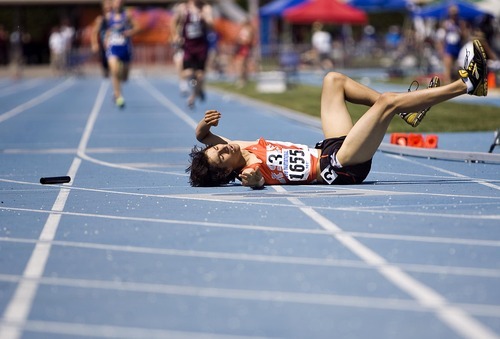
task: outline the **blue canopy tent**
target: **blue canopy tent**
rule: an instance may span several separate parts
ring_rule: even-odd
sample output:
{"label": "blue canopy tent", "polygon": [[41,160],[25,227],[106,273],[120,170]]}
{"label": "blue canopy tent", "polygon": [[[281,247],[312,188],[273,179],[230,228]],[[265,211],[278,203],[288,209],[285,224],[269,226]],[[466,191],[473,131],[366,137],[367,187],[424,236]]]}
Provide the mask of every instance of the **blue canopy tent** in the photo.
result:
{"label": "blue canopy tent", "polygon": [[267,54],[266,46],[273,40],[278,37],[271,37],[273,29],[272,28],[273,20],[276,20],[277,17],[282,17],[284,11],[289,8],[293,7],[308,0],[275,0],[261,7],[259,11],[260,15],[260,28],[261,36],[260,34],[261,45],[263,49],[262,52],[263,54]]}
{"label": "blue canopy tent", "polygon": [[457,6],[459,11],[459,17],[466,20],[474,20],[478,17],[482,16],[486,13],[480,9],[476,6],[468,2],[463,1],[459,0],[455,0],[451,1],[446,1],[439,4],[435,5],[426,6],[421,8],[416,8],[413,12],[414,15],[419,16],[425,18],[445,19],[448,14],[448,10],[451,5]]}
{"label": "blue canopy tent", "polygon": [[410,9],[411,3],[409,0],[351,0],[347,3],[352,6],[365,11],[369,13],[376,13],[394,11],[406,11]]}

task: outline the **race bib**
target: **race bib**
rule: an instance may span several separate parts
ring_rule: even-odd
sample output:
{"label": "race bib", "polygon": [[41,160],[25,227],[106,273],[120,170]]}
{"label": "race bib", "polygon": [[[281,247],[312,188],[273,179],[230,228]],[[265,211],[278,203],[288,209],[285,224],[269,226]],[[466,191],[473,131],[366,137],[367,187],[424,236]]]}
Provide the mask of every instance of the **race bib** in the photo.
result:
{"label": "race bib", "polygon": [[126,43],[126,39],[124,35],[122,33],[118,32],[112,32],[109,39],[109,44],[114,46],[125,45]]}
{"label": "race bib", "polygon": [[267,165],[271,171],[277,170],[281,170],[286,178],[290,181],[304,181],[308,178],[311,166],[311,156],[307,147],[302,147],[304,148],[298,149],[267,150]]}
{"label": "race bib", "polygon": [[460,35],[458,32],[452,31],[454,32],[449,32],[446,36],[446,42],[449,44],[454,45],[459,43],[461,39]]}
{"label": "race bib", "polygon": [[186,37],[189,39],[193,39],[198,38],[203,36],[203,32],[201,22],[197,21],[198,22],[193,22],[186,24]]}

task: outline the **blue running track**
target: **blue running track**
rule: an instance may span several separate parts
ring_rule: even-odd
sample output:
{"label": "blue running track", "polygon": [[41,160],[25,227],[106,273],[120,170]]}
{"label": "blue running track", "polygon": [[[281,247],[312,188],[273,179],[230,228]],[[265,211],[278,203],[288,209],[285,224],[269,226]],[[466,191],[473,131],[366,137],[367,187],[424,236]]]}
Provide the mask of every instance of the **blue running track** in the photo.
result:
{"label": "blue running track", "polygon": [[[348,187],[322,186],[274,186],[255,192],[238,184],[215,188],[190,188],[185,171],[191,146],[195,145],[194,128],[206,109],[217,108],[224,116],[216,132],[231,138],[249,140],[264,137],[313,145],[322,137],[318,121],[293,112],[213,90],[208,91],[206,102],[189,111],[174,79],[167,76],[144,76],[137,72],[124,88],[126,108],[120,111],[112,104],[110,83],[97,77],[73,78],[27,78],[17,81],[0,79],[0,338],[356,338],[386,339],[500,338],[500,163],[454,161],[377,151],[372,171],[363,185]],[[493,131],[481,133],[439,134],[439,149],[466,152],[487,152],[493,139]],[[72,182],[59,185],[40,185],[40,177],[70,175]]]}

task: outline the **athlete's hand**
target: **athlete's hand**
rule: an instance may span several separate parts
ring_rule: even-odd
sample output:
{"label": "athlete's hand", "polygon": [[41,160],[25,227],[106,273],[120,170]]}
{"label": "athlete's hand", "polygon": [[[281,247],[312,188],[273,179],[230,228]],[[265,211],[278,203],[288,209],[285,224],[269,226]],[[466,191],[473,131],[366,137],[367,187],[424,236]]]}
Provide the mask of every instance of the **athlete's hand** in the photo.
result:
{"label": "athlete's hand", "polygon": [[254,169],[247,169],[239,175],[241,181],[244,186],[248,186],[252,188],[262,188],[264,185],[264,179],[261,172],[259,168]]}
{"label": "athlete's hand", "polygon": [[205,112],[204,121],[205,123],[210,126],[218,126],[219,121],[221,117],[221,113],[216,110],[208,110]]}

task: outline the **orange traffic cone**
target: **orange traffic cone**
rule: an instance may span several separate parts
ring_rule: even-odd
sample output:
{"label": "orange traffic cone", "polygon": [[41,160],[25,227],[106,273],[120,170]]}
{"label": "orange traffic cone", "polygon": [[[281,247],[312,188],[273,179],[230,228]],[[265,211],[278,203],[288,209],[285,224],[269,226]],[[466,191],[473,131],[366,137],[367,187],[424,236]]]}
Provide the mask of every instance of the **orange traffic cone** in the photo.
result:
{"label": "orange traffic cone", "polygon": [[488,84],[488,88],[496,88],[496,76],[494,72],[490,72],[489,71],[487,80]]}
{"label": "orange traffic cone", "polygon": [[408,136],[408,143],[407,145],[411,147],[423,147],[424,145],[424,139],[422,135],[423,134],[414,134],[410,133]]}
{"label": "orange traffic cone", "polygon": [[425,148],[437,148],[438,142],[438,136],[433,134],[429,135],[428,134],[425,138],[424,145]]}
{"label": "orange traffic cone", "polygon": [[407,144],[407,139],[408,137],[406,133],[392,133],[391,135],[390,142],[391,144],[395,144],[401,146],[406,146]]}

